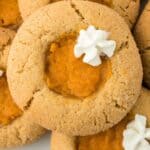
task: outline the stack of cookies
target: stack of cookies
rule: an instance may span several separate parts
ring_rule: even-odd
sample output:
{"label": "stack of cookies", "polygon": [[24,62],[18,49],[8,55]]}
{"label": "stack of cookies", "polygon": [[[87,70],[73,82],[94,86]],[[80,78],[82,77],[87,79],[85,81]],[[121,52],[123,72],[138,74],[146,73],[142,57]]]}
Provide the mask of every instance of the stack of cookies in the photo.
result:
{"label": "stack of cookies", "polygon": [[52,131],[51,142],[51,150],[137,150],[150,150],[150,48],[150,32],[149,28],[150,20],[150,1],[148,1],[143,11],[139,11],[141,4],[140,0],[68,0],[64,1],[58,0],[0,0],[0,147],[4,148],[18,146],[33,142],[44,134],[48,129]]}

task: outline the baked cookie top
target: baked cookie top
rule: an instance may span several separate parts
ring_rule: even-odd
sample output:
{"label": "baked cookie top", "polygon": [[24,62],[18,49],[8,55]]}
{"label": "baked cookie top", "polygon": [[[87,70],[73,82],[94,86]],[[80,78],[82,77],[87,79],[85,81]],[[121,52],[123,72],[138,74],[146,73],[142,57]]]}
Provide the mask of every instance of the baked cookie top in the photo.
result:
{"label": "baked cookie top", "polygon": [[134,33],[135,34],[135,38],[137,42],[138,46],[141,50],[148,49],[146,48],[150,47],[150,31],[149,27],[150,21],[150,13],[149,11],[150,7],[150,3],[149,0],[145,7],[136,25]]}
{"label": "baked cookie top", "polygon": [[[97,133],[103,130],[110,128],[123,118],[128,112],[136,101],[140,93],[142,77],[142,70],[141,63],[137,48],[129,29],[122,18],[114,11],[105,6],[91,2],[85,1],[64,1],[48,5],[42,8],[27,19],[20,28],[12,44],[8,62],[8,68],[7,73],[9,85],[13,97],[22,110],[28,110],[32,117],[34,114],[34,121],[40,124],[46,128],[72,135],[87,135]],[[88,28],[89,25],[93,25],[98,29],[105,30],[110,33],[109,39],[116,41],[116,48],[113,57],[105,59],[111,64],[110,66],[108,62],[108,68],[103,70],[100,74],[102,77],[107,71],[112,73],[111,74],[102,87],[98,82],[97,90],[88,95],[82,97],[72,94],[63,95],[58,88],[52,89],[45,78],[47,68],[47,59],[49,55],[49,50],[52,45],[51,51],[54,55],[50,54],[51,58],[49,62],[58,64],[58,68],[54,67],[56,64],[52,64],[54,68],[48,67],[52,76],[55,71],[59,78],[63,71],[63,80],[65,76],[65,71],[59,66],[69,63],[69,59],[62,60],[67,55],[62,53],[64,57],[61,57],[57,51],[64,52],[62,45],[69,46],[66,50],[70,54],[70,47],[74,41],[70,38],[70,44],[65,44],[69,42],[63,39],[64,35],[68,37],[73,33],[78,35],[80,30]],[[87,65],[83,64],[82,59],[73,58],[79,65],[75,66],[76,63],[71,62],[75,68],[73,77],[76,73],[76,69],[83,78],[80,78],[83,86],[87,80],[85,77],[86,72],[89,77],[94,76],[87,73],[92,69],[87,69]],[[77,80],[71,84],[73,87],[74,83],[78,86],[80,85],[79,77],[70,79]],[[80,89],[77,93],[83,93],[84,89]],[[56,82],[50,82],[51,86]],[[58,59],[61,63],[56,63]],[[92,81],[89,86],[93,85]],[[61,79],[56,83],[60,83]],[[72,88],[78,89],[76,86]],[[105,63],[102,60],[102,65]],[[51,61],[53,58],[55,61]]]}
{"label": "baked cookie top", "polygon": [[[123,142],[123,132],[128,124],[132,119],[133,121],[136,114],[145,115],[143,116],[147,117],[147,127],[150,127],[150,114],[149,110],[150,104],[150,91],[144,88],[143,88],[140,96],[135,105],[131,111],[122,121],[112,128],[104,132],[94,135],[82,137],[73,137],[61,134],[54,132],[52,133],[51,142],[51,149],[54,150],[59,150],[60,148],[63,150],[100,150],[98,149],[105,150],[109,150],[110,148],[110,146],[112,150],[122,150],[124,149],[122,144]],[[134,139],[129,139],[132,140]],[[132,141],[131,144],[133,143]]]}
{"label": "baked cookie top", "polygon": [[[120,15],[124,17],[129,26],[132,27],[135,22],[138,15],[139,10],[140,2],[139,0],[89,0],[91,1],[99,3],[104,4],[112,8],[117,11]],[[59,1],[61,0],[19,0],[19,8],[23,19],[27,18],[30,15],[36,10],[50,3]]]}
{"label": "baked cookie top", "polygon": [[7,59],[11,43],[15,35],[15,32],[9,29],[4,28],[0,27],[0,148],[5,147],[9,147],[16,146],[28,143],[40,137],[45,132],[43,128],[29,121],[28,113],[27,112],[23,113],[21,109],[16,105],[11,96],[10,93],[8,86],[6,74],[6,67]]}
{"label": "baked cookie top", "polygon": [[6,26],[10,27],[14,27],[18,26],[21,22],[21,18],[18,6],[18,1],[16,0],[0,0],[0,26],[6,27]]}
{"label": "baked cookie top", "polygon": [[8,89],[7,81],[5,75],[1,75],[0,80],[0,126],[3,127],[4,125],[8,125],[9,124],[18,117],[22,115],[22,112],[17,106],[12,99],[10,93]]}
{"label": "baked cookie top", "polygon": [[8,89],[7,81],[5,71],[6,73],[6,69],[7,59],[11,43],[15,35],[15,32],[12,30],[1,27],[0,28],[0,72],[1,70],[0,79],[0,113],[0,126],[8,125],[9,124],[17,117],[21,116],[22,114],[22,112],[17,106],[12,99],[10,93]]}
{"label": "baked cookie top", "polygon": [[35,124],[29,120],[28,112],[23,113],[15,103],[12,98],[10,94],[9,89],[7,83],[7,79],[5,75],[5,73],[2,73],[4,74],[0,76],[0,148],[12,147],[27,144],[25,143],[30,143],[34,141],[44,134],[45,133],[45,129],[36,124]]}
{"label": "baked cookie top", "polygon": [[150,88],[150,27],[149,29],[150,21],[150,3],[149,0],[139,19],[135,28],[134,34],[135,36],[136,42],[137,40],[137,45],[139,46],[142,60],[143,65],[144,77],[144,82],[147,87]]}
{"label": "baked cookie top", "polygon": [[0,28],[0,69],[5,69],[6,67],[8,54],[11,43],[15,35],[15,31],[13,31],[13,30],[1,27]]}

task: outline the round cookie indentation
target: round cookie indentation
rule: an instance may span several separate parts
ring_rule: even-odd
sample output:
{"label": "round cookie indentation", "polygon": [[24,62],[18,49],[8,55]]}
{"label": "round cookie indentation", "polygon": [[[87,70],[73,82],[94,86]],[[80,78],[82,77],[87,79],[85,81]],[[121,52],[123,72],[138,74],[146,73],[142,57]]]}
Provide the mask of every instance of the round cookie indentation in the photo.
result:
{"label": "round cookie indentation", "polygon": [[75,33],[64,35],[59,39],[51,44],[50,49],[47,54],[46,57],[46,69],[45,78],[49,88],[54,91],[65,96],[72,96],[80,98],[84,98],[90,95],[95,92],[98,88],[102,88],[110,77],[111,77],[111,63],[109,59],[103,58],[103,63],[97,67],[93,67],[87,64],[83,63],[82,58],[78,59],[74,56],[74,47],[76,42],[77,36]]}
{"label": "round cookie indentation", "polygon": [[21,21],[21,17],[19,11],[18,5],[18,1],[16,0],[0,0],[0,26],[8,26],[15,25],[19,25],[20,21]]}
{"label": "round cookie indentation", "polygon": [[[105,6],[91,2],[78,0],[71,3],[68,1],[63,1],[51,4],[44,7],[29,17],[20,28],[12,44],[10,54],[9,54],[7,75],[10,89],[14,99],[21,109],[29,110],[31,116],[34,116],[34,121],[48,129],[51,129],[60,132],[72,135],[84,135],[95,134],[111,127],[120,121],[130,110],[136,101],[140,93],[142,77],[142,68],[138,50],[128,27],[123,20],[117,13]],[[69,33],[78,31],[84,27],[88,27],[89,25],[93,25],[98,28],[110,32],[110,39],[115,40],[117,44],[116,49],[116,54],[110,59],[112,66],[112,74],[108,81],[105,84],[104,88],[98,90],[93,94],[87,97],[82,102],[79,98],[77,102],[73,97],[65,97],[49,89],[44,79],[45,67],[45,57],[50,44],[54,42],[65,33]]]}

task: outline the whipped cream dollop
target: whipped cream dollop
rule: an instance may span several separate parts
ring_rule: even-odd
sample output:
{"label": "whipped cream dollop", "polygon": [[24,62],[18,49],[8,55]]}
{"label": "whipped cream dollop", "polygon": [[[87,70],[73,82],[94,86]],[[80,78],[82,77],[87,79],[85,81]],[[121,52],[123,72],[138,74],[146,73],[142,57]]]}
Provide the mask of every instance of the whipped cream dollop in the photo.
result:
{"label": "whipped cream dollop", "polygon": [[74,48],[74,54],[76,58],[78,58],[82,56],[84,53],[83,62],[93,66],[97,66],[101,64],[102,63],[101,56],[103,56],[112,57],[114,53],[116,46],[116,42],[112,40],[108,40],[109,34],[109,33],[104,30],[97,30],[94,26],[90,25],[86,30],[81,30],[79,36],[77,40],[77,42]]}
{"label": "whipped cream dollop", "polygon": [[3,75],[4,71],[2,70],[0,70],[0,77]]}
{"label": "whipped cream dollop", "polygon": [[146,122],[147,120],[145,116],[139,115],[138,114],[135,116],[135,120],[134,120],[128,124],[126,129],[123,133],[123,144],[124,150],[150,150],[150,142],[149,144],[150,136],[150,128],[146,128]]}

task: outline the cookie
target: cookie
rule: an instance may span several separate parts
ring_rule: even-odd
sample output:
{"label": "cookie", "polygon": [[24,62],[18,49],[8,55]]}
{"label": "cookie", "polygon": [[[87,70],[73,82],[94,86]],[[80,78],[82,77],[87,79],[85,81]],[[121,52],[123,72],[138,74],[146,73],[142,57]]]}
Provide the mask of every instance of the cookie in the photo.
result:
{"label": "cookie", "polygon": [[15,35],[15,31],[11,30],[6,28],[0,27],[0,69],[2,69],[6,68],[7,61],[9,49],[12,41]]}
{"label": "cookie", "polygon": [[22,19],[21,18],[21,17],[18,6],[18,1],[16,0],[1,0],[0,3],[0,25],[1,27],[5,27],[8,26],[6,27],[17,28],[20,24]]}
{"label": "cookie", "polygon": [[[89,0],[94,2],[98,2],[97,3],[108,5],[107,6],[112,8],[118,12],[126,21],[127,23],[130,27],[131,28],[134,24],[138,15],[139,10],[140,2],[139,0],[107,0]],[[56,2],[61,0],[19,0],[19,8],[23,19],[25,19],[35,11],[40,8],[50,3]]]}
{"label": "cookie", "polygon": [[135,38],[137,42],[137,44],[140,49],[143,66],[144,76],[144,82],[147,87],[150,88],[150,31],[149,27],[150,21],[150,3],[148,0],[148,3],[143,11],[143,12],[140,17],[135,28],[135,31],[134,32]]}
{"label": "cookie", "polygon": [[30,121],[28,116],[28,112],[23,113],[21,109],[16,105],[11,96],[9,90],[7,82],[6,71],[6,67],[7,59],[11,43],[15,35],[15,32],[9,29],[3,28],[1,26],[0,31],[0,80],[0,148],[17,146],[32,142],[37,139],[42,135],[45,133],[45,129],[44,129],[38,125],[35,124]]}
{"label": "cookie", "polygon": [[[142,69],[140,57],[135,43],[128,27],[123,20],[117,13],[106,6],[86,1],[74,1],[71,3],[67,1],[63,1],[51,4],[44,7],[29,17],[20,28],[12,44],[8,60],[8,68],[7,73],[10,90],[15,101],[22,110],[28,110],[34,121],[46,128],[71,135],[85,135],[94,134],[107,129],[119,122],[130,110],[136,101],[140,93],[142,77]],[[95,68],[87,64],[83,63],[81,58],[79,59],[75,58],[73,54],[73,47],[80,30],[89,26],[89,25],[93,25],[99,29],[107,30],[110,34],[110,39],[115,40],[117,44],[114,56],[110,59],[104,58],[102,65]],[[68,49],[68,53],[64,50]],[[50,68],[49,62],[52,66]],[[67,70],[64,69],[66,65]]]}
{"label": "cookie", "polygon": [[147,117],[148,125],[149,128],[150,126],[150,114],[149,110],[150,104],[150,91],[146,89],[143,88],[142,92],[139,98],[134,107],[124,120],[112,128],[102,133],[95,135],[83,137],[73,137],[69,136],[54,132],[52,133],[51,142],[51,150],[60,150],[58,149],[65,150],[77,150],[75,149],[82,150],[100,150],[98,149],[105,150],[109,150],[111,146],[111,149],[114,150],[123,150],[122,141],[123,143],[123,131],[125,130],[126,126],[129,122],[129,121],[133,120],[135,115],[137,114],[141,114]]}

